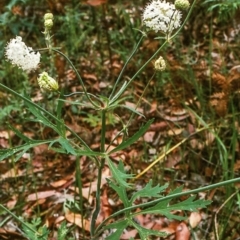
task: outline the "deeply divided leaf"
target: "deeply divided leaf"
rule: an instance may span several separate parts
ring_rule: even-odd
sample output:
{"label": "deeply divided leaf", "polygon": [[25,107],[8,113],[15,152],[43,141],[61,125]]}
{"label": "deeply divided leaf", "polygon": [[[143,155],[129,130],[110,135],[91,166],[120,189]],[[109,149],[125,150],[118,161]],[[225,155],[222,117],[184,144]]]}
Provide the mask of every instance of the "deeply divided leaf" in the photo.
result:
{"label": "deeply divided leaf", "polygon": [[142,189],[134,193],[130,201],[132,203],[137,199],[135,198],[142,197],[161,197],[160,193],[165,190],[168,186],[169,184],[167,183],[164,185],[160,187],[159,185],[158,185],[154,187],[152,187],[152,180],[150,180],[149,183],[147,183],[145,187]]}
{"label": "deeply divided leaf", "polygon": [[128,179],[130,179],[134,177],[132,176],[134,175],[125,173],[124,168],[122,161],[120,161],[118,167],[116,167],[114,163],[108,158],[107,159],[108,165],[111,171],[114,181],[116,182],[121,186],[126,188],[130,188],[131,186],[130,184],[125,181]]}
{"label": "deeply divided leaf", "polygon": [[173,219],[182,220],[186,218],[184,217],[172,214],[171,211],[178,210],[197,211],[199,207],[200,208],[204,208],[211,203],[211,201],[205,200],[198,200],[194,201],[195,197],[196,196],[192,196],[187,199],[187,200],[171,205],[168,203],[172,200],[170,199],[164,200],[164,198],[163,197],[163,201],[161,201],[154,206],[152,207],[150,207],[139,212],[136,214],[160,214],[165,216],[170,219]]}
{"label": "deeply divided leaf", "polygon": [[123,219],[125,220],[122,220],[109,224],[104,227],[106,229],[113,229],[114,232],[115,230],[115,232],[106,238],[105,239],[107,240],[120,239],[121,236],[125,228],[127,228],[128,224],[128,220],[127,219]]}

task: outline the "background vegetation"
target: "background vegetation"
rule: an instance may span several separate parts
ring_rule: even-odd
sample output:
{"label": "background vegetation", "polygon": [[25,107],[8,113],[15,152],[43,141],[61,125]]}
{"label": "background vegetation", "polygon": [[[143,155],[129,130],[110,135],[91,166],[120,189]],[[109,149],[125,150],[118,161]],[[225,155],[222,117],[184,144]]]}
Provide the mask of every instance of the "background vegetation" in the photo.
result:
{"label": "background vegetation", "polygon": [[[160,53],[167,61],[167,70],[156,74],[144,96],[143,103],[137,108],[149,119],[154,117],[155,121],[143,138],[126,151],[114,156],[113,160],[117,162],[122,159],[127,169],[134,174],[142,173],[152,162],[156,163],[134,182],[141,189],[151,178],[155,184],[163,185],[166,181],[173,187],[184,185],[184,190],[193,189],[239,176],[240,164],[240,47],[240,17],[239,3],[232,1],[205,0],[198,1],[190,18],[183,31]],[[65,94],[82,90],[75,74],[62,57],[56,57],[53,69],[47,56],[42,56],[41,65],[38,71],[27,75],[20,70],[11,66],[4,58],[4,47],[9,40],[17,35],[22,36],[27,45],[37,49],[45,46],[43,35],[43,16],[46,11],[54,13],[55,23],[53,30],[55,45],[67,54],[81,73],[89,92],[96,94],[109,93],[123,65],[140,36],[136,29],[141,29],[141,16],[143,7],[149,2],[145,0],[127,1],[122,0],[56,1],[11,0],[0,3],[0,81],[21,94],[27,93],[37,103],[49,110],[56,108],[57,101],[53,94],[47,95],[40,91],[36,78],[42,69],[54,73]],[[10,158],[0,162],[0,202],[30,222],[39,218],[52,232],[52,240],[56,235],[56,229],[64,219],[72,231],[68,237],[87,236],[87,232],[83,233],[81,224],[64,210],[68,207],[88,220],[93,206],[94,185],[96,181],[96,168],[86,157],[81,158],[82,181],[84,192],[84,210],[76,209],[74,187],[75,159],[65,154],[57,153],[43,145],[26,153],[18,159]],[[192,239],[238,239],[240,235],[239,211],[240,197],[238,190],[240,185],[236,184],[199,194],[199,198],[204,198],[214,201],[209,208],[189,215],[186,222],[171,221],[157,216],[150,220],[147,216],[135,220],[152,229],[168,231],[171,235],[167,239],[180,239],[176,229],[180,226],[188,227]],[[17,129],[33,139],[46,139],[54,137],[54,133],[48,128],[36,122],[24,103],[0,89],[0,148],[10,148],[21,144],[21,140],[12,129]],[[99,124],[100,117],[86,106],[72,105],[66,102],[64,108],[64,119],[91,147],[97,149],[100,144],[99,134],[101,126]],[[156,35],[153,33],[147,36],[132,62],[128,65],[125,76],[126,81],[154,52],[162,41],[155,39]],[[153,63],[149,65],[133,83],[125,94],[125,104],[132,107],[137,102],[153,72]],[[102,202],[104,207],[98,220],[100,222],[113,212],[122,207],[121,203],[106,184],[102,185]],[[24,239],[14,220],[4,212],[0,213],[0,235],[4,239]],[[124,110],[119,110],[108,116],[108,143],[116,134],[123,121],[129,118],[129,113]],[[143,119],[139,116],[134,119],[129,130],[129,136],[141,126]],[[70,96],[68,100],[78,102],[82,100],[79,96]],[[103,176],[108,176],[109,172],[106,168]],[[129,239],[130,231],[122,239]],[[173,147],[169,154],[163,155]],[[204,126],[204,131],[198,131]],[[36,198],[36,193],[42,196]],[[138,237],[131,233],[134,239]]]}

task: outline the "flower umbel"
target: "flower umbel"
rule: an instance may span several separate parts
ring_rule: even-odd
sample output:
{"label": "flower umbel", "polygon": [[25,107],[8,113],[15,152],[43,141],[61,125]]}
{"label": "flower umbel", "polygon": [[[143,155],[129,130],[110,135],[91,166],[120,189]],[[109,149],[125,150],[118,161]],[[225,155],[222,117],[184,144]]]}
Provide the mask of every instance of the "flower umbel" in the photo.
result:
{"label": "flower umbel", "polygon": [[161,56],[155,61],[154,65],[155,69],[159,71],[164,71],[166,68],[166,63],[162,56]]}
{"label": "flower umbel", "polygon": [[150,29],[156,31],[154,32],[159,32],[159,31],[164,33],[169,37],[174,29],[180,27],[181,21],[181,12],[176,9],[174,4],[166,2],[165,0],[154,0],[148,5],[147,5],[143,13],[143,23]]}
{"label": "flower umbel", "polygon": [[42,72],[44,73],[39,74],[38,83],[40,87],[42,90],[51,91],[57,91],[59,87],[57,82],[56,81],[56,80],[49,76],[47,72]]}
{"label": "flower umbel", "polygon": [[17,66],[27,72],[29,72],[36,69],[37,68],[40,61],[40,54],[39,52],[35,52],[31,47],[27,47],[20,36],[18,36],[14,39],[10,39],[12,40],[7,44],[5,54],[8,60],[13,64]]}

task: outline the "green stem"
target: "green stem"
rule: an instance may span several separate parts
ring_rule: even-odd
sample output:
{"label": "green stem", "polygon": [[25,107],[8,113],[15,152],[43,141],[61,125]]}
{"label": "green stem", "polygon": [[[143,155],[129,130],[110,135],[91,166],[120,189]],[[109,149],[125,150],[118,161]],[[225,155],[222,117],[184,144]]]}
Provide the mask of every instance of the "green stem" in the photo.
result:
{"label": "green stem", "polygon": [[[138,106],[139,106],[142,99],[151,81],[155,75],[156,72],[154,72],[154,73],[150,79],[149,80],[142,93],[136,105],[135,110],[137,110]],[[132,113],[125,127],[127,128],[131,123],[131,122],[133,118],[136,113],[132,112]]]}
{"label": "green stem", "polygon": [[[98,169],[97,185],[96,196],[96,206],[92,216],[90,230],[91,236],[94,236],[95,231],[95,227],[97,218],[100,211],[100,207],[101,201],[100,203],[101,190],[102,172],[105,164],[105,160],[104,156],[101,160],[100,166]],[[105,151],[105,142],[106,124],[106,111],[104,108],[102,111],[102,120],[101,139],[101,152],[104,153]]]}
{"label": "green stem", "polygon": [[46,28],[45,27],[45,31],[43,33],[45,36],[45,42],[48,49],[51,57],[50,58],[50,62],[51,68],[50,66],[51,72],[51,74],[53,74],[54,64],[54,58],[55,58],[54,54],[52,50],[53,46],[51,37],[50,32],[50,30]]}
{"label": "green stem", "polygon": [[115,84],[114,85],[113,89],[110,95],[109,100],[112,98],[118,84],[123,74],[125,69],[127,66],[129,62],[132,58],[138,49],[141,42],[144,36],[145,35],[142,35],[136,46],[130,56],[125,63],[117,79]]}
{"label": "green stem", "polygon": [[[74,92],[69,94],[65,94],[62,96],[66,97],[68,97],[78,94],[86,94],[83,92]],[[93,97],[94,98],[95,98],[99,101],[101,101],[100,98],[99,98],[93,94],[89,93],[87,93],[88,95]]]}
{"label": "green stem", "polygon": [[157,51],[146,61],[148,62],[145,62],[142,66],[134,75],[129,81],[126,86],[126,89],[131,83],[143,70],[158,54],[162,49],[168,42],[166,39],[165,41]]}
{"label": "green stem", "polygon": [[[123,124],[123,127],[114,138],[113,141],[112,139],[106,150],[107,151],[115,140],[123,133],[124,133],[123,141],[124,141],[126,133],[127,133],[127,129],[130,125],[133,118],[135,114],[136,113],[132,112],[128,121],[126,125]],[[148,88],[149,84],[153,78],[155,74],[155,72],[152,77],[149,80],[143,91],[143,92],[140,97],[136,105],[135,109],[136,111],[145,93],[147,88]]]}
{"label": "green stem", "polygon": [[238,178],[236,178],[225,181],[218,183],[210,185],[203,187],[198,188],[193,190],[185,191],[180,193],[174,194],[170,194],[162,198],[154,200],[149,202],[136,205],[120,210],[107,218],[97,227],[96,232],[102,228],[106,222],[108,222],[110,219],[115,217],[121,214],[124,214],[124,212],[129,211],[136,210],[134,209],[148,207],[159,203],[164,201],[172,199],[181,197],[186,195],[195,194],[199,192],[201,192],[209,190],[227,185],[238,182],[240,182],[240,177]]}
{"label": "green stem", "polygon": [[102,111],[102,122],[101,137],[101,152],[104,153],[105,151],[105,141],[106,125],[106,111],[104,108]]}
{"label": "green stem", "polygon": [[187,15],[183,23],[177,31],[170,37],[166,40],[165,41],[160,47],[153,55],[154,56],[151,56],[147,62],[145,62],[142,66],[129,81],[125,87],[126,88],[127,88],[129,84],[130,85],[133,80],[137,77],[139,73],[141,73],[146,66],[155,58],[163,47],[173,39],[177,36],[182,29],[189,18],[193,9],[194,6],[196,2],[196,0],[194,0],[193,4],[191,6],[190,10],[189,10]]}
{"label": "green stem", "polygon": [[95,108],[99,108],[100,106],[98,105],[93,101],[92,100],[89,96],[89,95],[86,90],[85,86],[81,77],[74,65],[71,61],[65,54],[60,51],[56,49],[52,48],[52,50],[58,53],[64,57],[69,63],[75,72],[78,78],[83,89],[83,91],[85,95],[89,101]]}
{"label": "green stem", "polygon": [[[49,112],[43,108],[33,102],[29,99],[23,96],[11,89],[4,85],[0,83],[0,87],[1,87],[14,95],[18,97],[31,104],[41,111],[48,115],[49,116],[57,122],[61,124],[63,124],[61,120],[60,120]],[[71,128],[64,124],[67,130],[69,130],[81,143],[87,150],[91,150],[89,146],[83,141],[83,139],[78,136]]]}

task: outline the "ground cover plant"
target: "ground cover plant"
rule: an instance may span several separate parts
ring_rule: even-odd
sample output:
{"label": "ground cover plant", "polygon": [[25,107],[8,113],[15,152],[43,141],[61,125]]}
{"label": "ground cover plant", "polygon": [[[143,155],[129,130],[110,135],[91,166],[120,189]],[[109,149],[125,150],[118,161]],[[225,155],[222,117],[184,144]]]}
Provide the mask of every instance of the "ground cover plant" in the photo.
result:
{"label": "ground cover plant", "polygon": [[187,1],[177,0],[175,4],[170,1],[107,1],[93,0],[85,2],[73,1],[22,1],[14,0],[3,4],[0,20],[3,36],[1,42],[2,50],[0,96],[1,111],[0,152],[0,173],[1,181],[0,204],[0,236],[4,239],[234,239],[240,237],[238,216],[239,212],[239,83],[239,43],[240,20],[237,13],[239,6],[238,2],[204,1]]}

